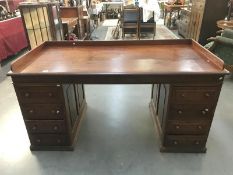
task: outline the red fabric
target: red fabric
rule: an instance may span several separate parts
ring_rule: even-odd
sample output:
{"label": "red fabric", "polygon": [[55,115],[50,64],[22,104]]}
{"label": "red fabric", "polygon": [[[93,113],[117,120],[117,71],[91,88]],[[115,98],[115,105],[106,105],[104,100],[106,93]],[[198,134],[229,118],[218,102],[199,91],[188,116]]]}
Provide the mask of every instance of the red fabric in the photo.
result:
{"label": "red fabric", "polygon": [[7,58],[7,57],[15,54],[24,48],[28,46],[26,36],[24,30],[23,24],[20,16],[16,18],[10,19],[5,21],[1,21],[0,24],[0,61]]}

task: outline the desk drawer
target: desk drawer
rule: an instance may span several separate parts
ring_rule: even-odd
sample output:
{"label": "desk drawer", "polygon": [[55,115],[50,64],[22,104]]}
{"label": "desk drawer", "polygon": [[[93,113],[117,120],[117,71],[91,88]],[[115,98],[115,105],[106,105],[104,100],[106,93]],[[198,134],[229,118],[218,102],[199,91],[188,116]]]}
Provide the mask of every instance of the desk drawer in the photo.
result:
{"label": "desk drawer", "polygon": [[181,135],[181,136],[172,135],[169,135],[165,136],[164,146],[177,147],[186,147],[184,148],[193,147],[201,147],[205,146],[206,142],[206,137],[204,136],[195,136],[189,135],[185,136]]}
{"label": "desk drawer", "polygon": [[180,87],[175,87],[172,96],[172,103],[175,104],[202,104],[213,103],[213,101],[216,101],[219,93],[219,87]]}
{"label": "desk drawer", "polygon": [[59,120],[64,119],[64,110],[63,105],[59,104],[23,104],[25,105],[21,106],[22,112],[25,119],[33,120],[36,119],[46,119],[48,120],[55,119]]}
{"label": "desk drawer", "polygon": [[193,105],[189,104],[190,105],[172,105],[170,110],[168,119],[171,120],[187,121],[191,121],[196,120],[194,121],[203,120],[211,120],[213,116],[214,112],[214,108],[210,105],[206,104],[202,105],[196,105],[198,104]]}
{"label": "desk drawer", "polygon": [[210,123],[210,122],[191,123],[179,122],[172,121],[168,121],[167,125],[167,129],[166,133],[169,134],[188,134],[192,135],[201,134],[205,134],[209,131]]}
{"label": "desk drawer", "polygon": [[55,103],[62,102],[63,96],[62,88],[63,87],[54,85],[55,86],[32,86],[34,85],[28,86],[19,86],[15,85],[15,87],[19,101],[23,103]]}
{"label": "desk drawer", "polygon": [[36,135],[32,134],[30,135],[29,136],[29,140],[30,138],[31,145],[38,146],[68,146],[69,144],[68,136],[66,135],[47,134],[38,134]]}
{"label": "desk drawer", "polygon": [[39,121],[37,120],[33,120],[31,121],[25,121],[26,127],[28,132],[31,133],[65,133],[66,131],[66,127],[64,121],[56,121],[42,120],[44,121],[40,120]]}

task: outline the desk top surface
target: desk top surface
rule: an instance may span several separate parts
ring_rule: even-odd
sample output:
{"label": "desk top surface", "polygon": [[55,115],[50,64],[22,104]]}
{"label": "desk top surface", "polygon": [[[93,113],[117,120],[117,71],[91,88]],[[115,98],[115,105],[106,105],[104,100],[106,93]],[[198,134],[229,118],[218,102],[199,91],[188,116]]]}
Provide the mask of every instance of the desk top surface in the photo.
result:
{"label": "desk top surface", "polygon": [[195,42],[191,40],[163,40],[159,41],[135,41],[103,42],[90,41],[84,42],[47,42],[26,54],[14,62],[11,66],[12,74],[80,74],[158,74],[180,73],[182,74],[189,73],[193,74],[218,73],[226,73],[223,67],[223,63],[219,58],[215,56]]}

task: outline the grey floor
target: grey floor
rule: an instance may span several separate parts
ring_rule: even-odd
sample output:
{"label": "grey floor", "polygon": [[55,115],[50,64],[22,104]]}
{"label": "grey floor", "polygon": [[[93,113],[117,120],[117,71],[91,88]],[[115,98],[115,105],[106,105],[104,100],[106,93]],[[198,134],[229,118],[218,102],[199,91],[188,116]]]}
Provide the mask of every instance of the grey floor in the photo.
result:
{"label": "grey floor", "polygon": [[160,153],[158,136],[155,130],[150,116],[148,104],[149,104],[151,87],[150,85],[85,85],[88,107],[85,119],[83,121],[78,141],[73,152],[62,152],[58,151],[52,152],[47,151],[33,152],[29,150],[29,142],[19,107],[12,84],[11,79],[4,74],[9,70],[9,63],[0,67],[1,74],[0,85],[0,175],[13,175],[17,174],[30,175],[61,175],[65,174],[92,175],[156,175],[229,175],[233,175],[233,153],[232,149],[233,141],[233,90],[233,76],[226,77],[222,90],[209,136],[207,144],[207,154],[199,154]]}

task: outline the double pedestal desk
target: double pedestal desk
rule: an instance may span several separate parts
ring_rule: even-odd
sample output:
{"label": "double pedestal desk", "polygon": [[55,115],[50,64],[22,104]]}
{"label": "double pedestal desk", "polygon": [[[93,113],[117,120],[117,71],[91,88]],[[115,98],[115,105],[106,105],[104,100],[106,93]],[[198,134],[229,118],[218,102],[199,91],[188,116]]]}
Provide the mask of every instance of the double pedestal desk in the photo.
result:
{"label": "double pedestal desk", "polygon": [[164,152],[206,152],[206,143],[217,103],[224,77],[228,72],[223,68],[223,62],[217,57],[192,40],[159,40],[157,41],[100,41],[66,42],[62,41],[52,42],[46,42],[31,51],[14,62],[11,66],[11,71],[7,74],[12,77],[13,83],[25,123],[31,144],[31,150],[72,150],[75,143],[78,132],[86,107],[84,88],[83,84],[152,84],[152,91],[150,107],[151,112],[155,125],[160,136],[161,144],[160,150]]}

